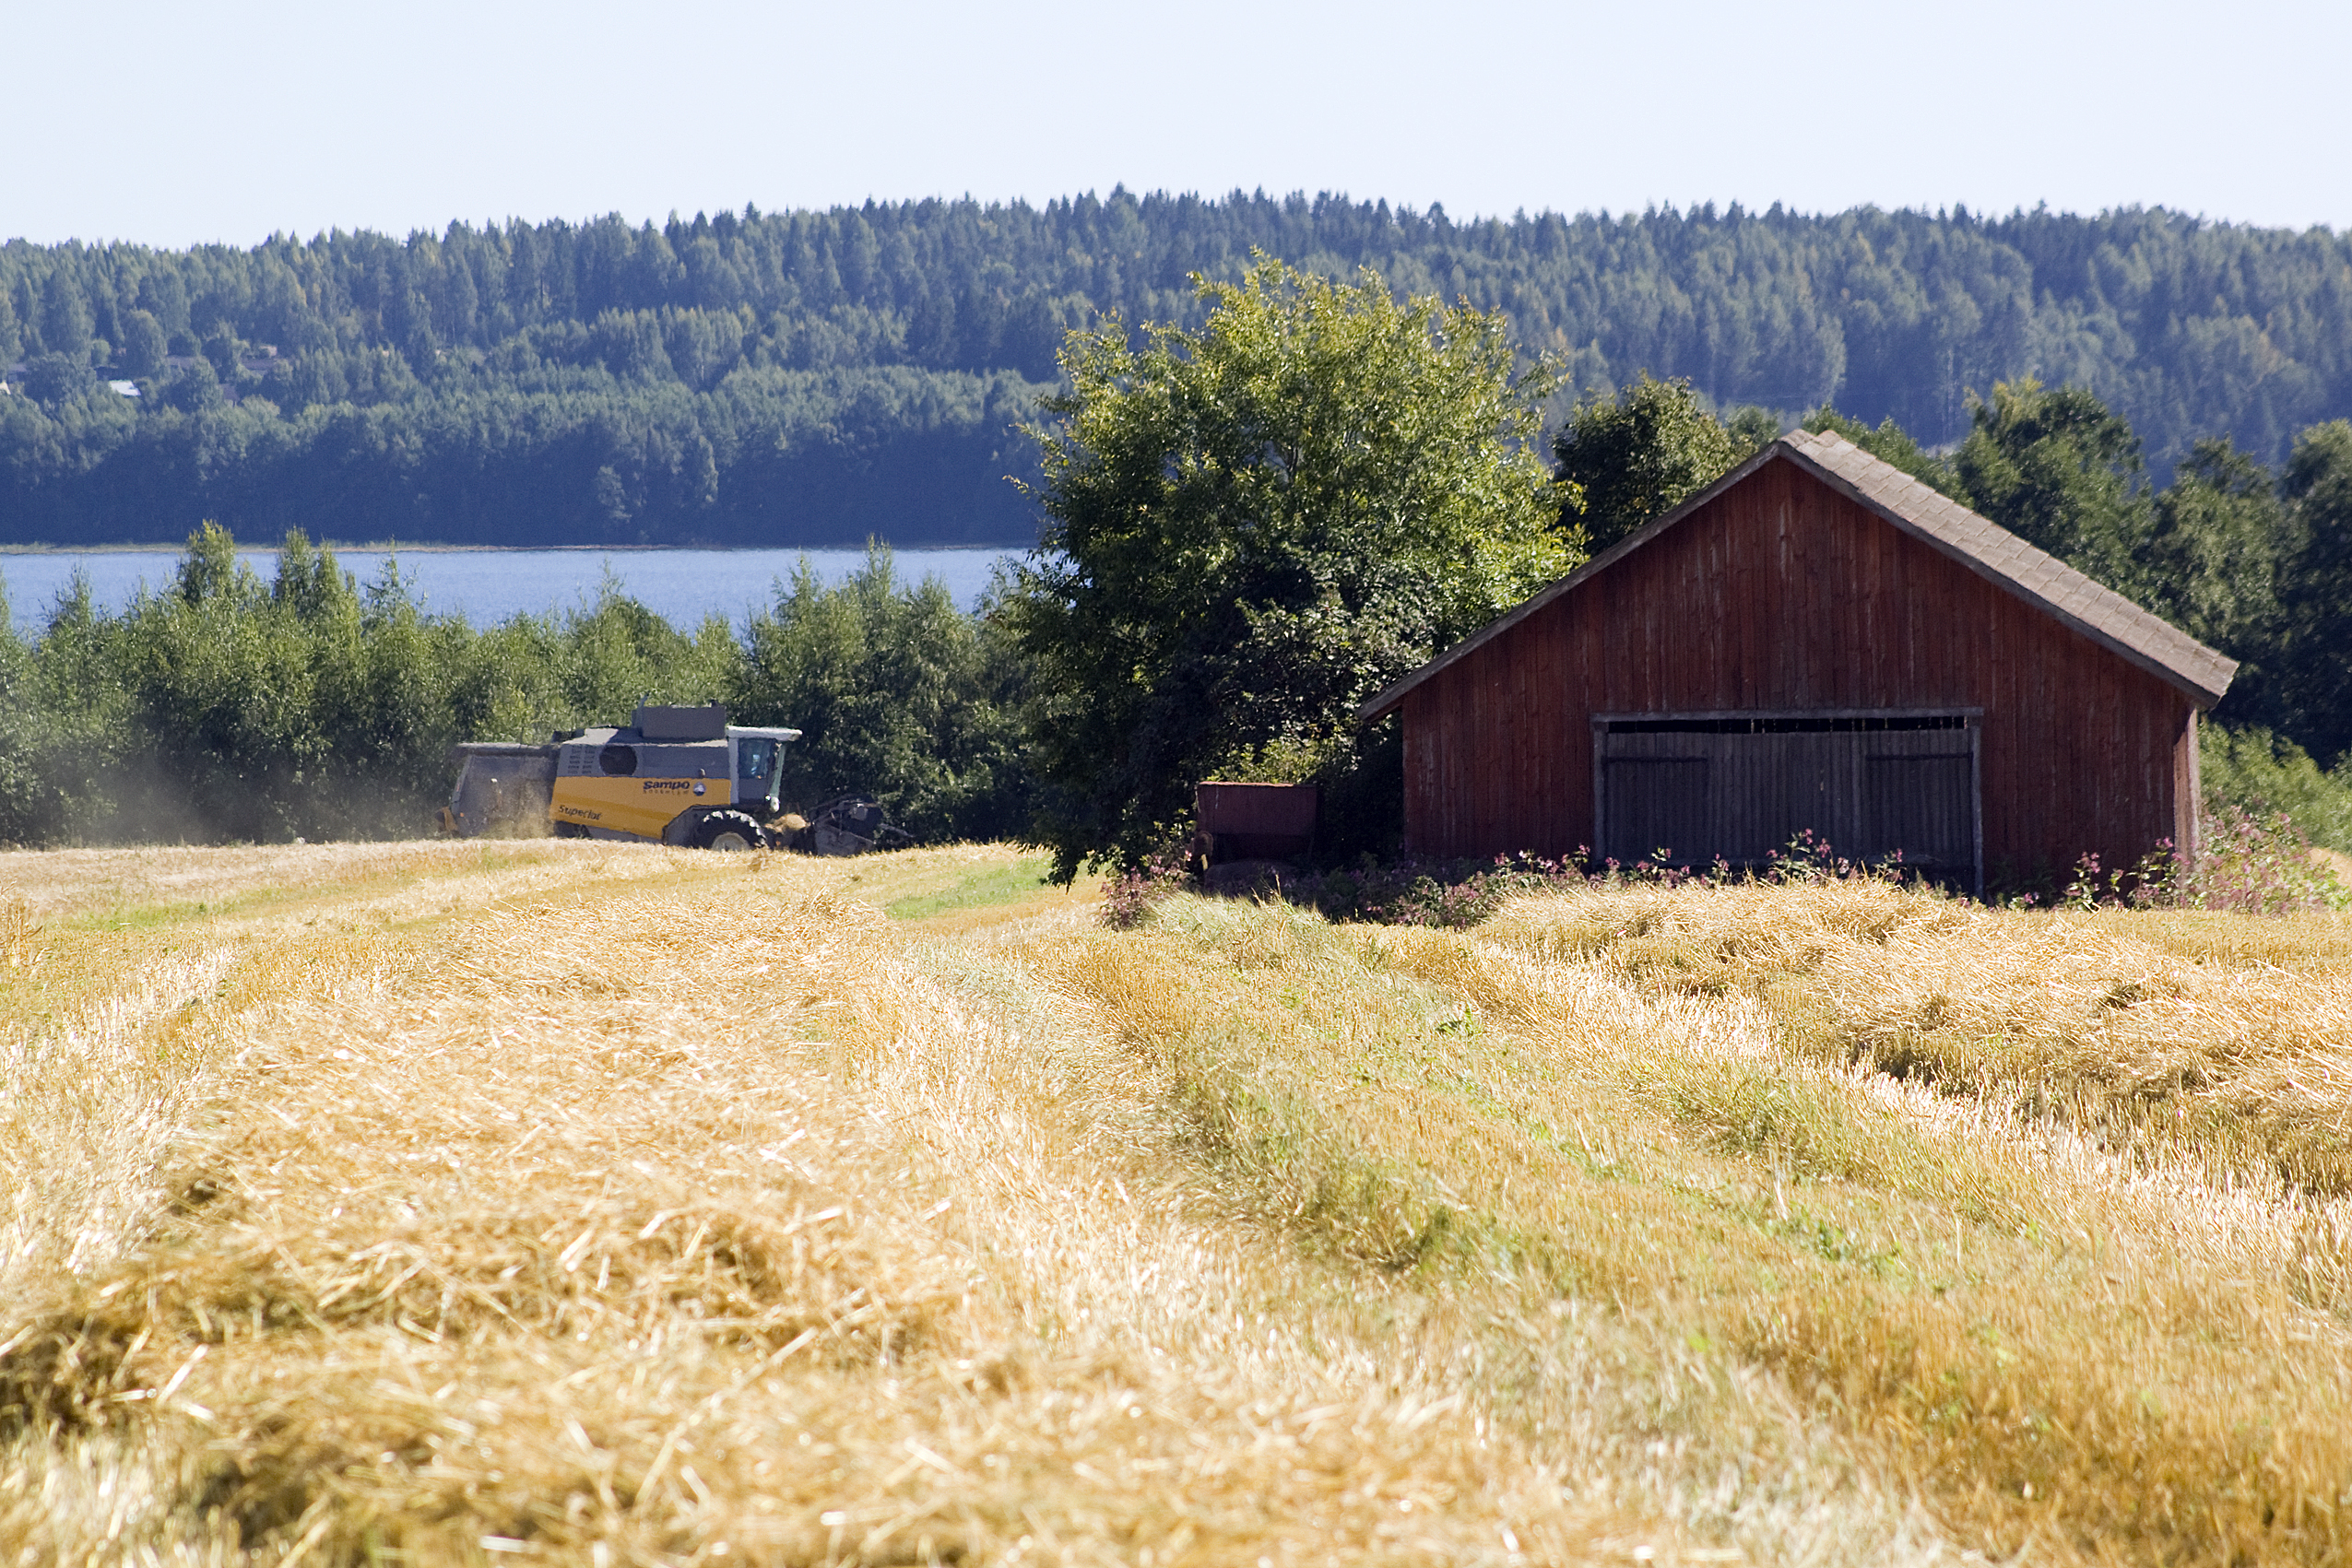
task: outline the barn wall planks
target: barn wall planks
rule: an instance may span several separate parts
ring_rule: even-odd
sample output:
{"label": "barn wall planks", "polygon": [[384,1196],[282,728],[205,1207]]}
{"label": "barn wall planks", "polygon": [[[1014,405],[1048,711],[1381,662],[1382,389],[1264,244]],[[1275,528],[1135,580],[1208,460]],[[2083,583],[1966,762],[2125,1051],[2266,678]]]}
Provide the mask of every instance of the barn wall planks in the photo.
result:
{"label": "barn wall planks", "polygon": [[1593,714],[1834,709],[1982,710],[1980,773],[1986,867],[1996,872],[2064,871],[2088,852],[2109,867],[2128,867],[2167,837],[2181,842],[2194,813],[2195,711],[2185,695],[1844,497],[1791,463],[1771,463],[1661,535],[1412,690],[1405,698],[1407,835],[1416,852],[1451,856],[1529,851],[1561,855],[1592,844],[1594,827]]}

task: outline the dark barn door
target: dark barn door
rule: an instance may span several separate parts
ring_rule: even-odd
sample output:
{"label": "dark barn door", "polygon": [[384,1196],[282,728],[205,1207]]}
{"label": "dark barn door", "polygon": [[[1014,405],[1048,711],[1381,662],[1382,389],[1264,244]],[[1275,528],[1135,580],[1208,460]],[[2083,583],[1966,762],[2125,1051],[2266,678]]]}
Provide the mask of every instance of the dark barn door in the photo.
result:
{"label": "dark barn door", "polygon": [[1980,880],[1976,724],[1968,713],[1623,716],[1595,720],[1597,843],[1601,856],[1623,864],[1649,859],[1704,869],[1720,858],[1735,870],[1760,869],[1805,832],[1839,856],[1878,863],[1896,857],[1941,882],[1973,890]]}

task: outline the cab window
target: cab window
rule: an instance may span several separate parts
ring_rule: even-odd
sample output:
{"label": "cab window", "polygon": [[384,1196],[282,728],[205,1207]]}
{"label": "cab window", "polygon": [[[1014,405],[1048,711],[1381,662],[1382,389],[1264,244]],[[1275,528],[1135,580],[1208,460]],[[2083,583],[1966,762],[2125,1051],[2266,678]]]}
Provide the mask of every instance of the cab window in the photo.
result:
{"label": "cab window", "polygon": [[777,746],[775,740],[763,738],[749,738],[738,742],[738,776],[739,780],[765,782],[773,772]]}

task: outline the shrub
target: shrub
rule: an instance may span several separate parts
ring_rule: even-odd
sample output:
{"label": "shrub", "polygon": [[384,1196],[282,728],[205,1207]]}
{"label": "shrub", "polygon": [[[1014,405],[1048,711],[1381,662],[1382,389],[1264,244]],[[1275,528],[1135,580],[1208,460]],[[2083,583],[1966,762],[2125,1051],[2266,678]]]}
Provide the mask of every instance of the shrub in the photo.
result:
{"label": "shrub", "polygon": [[2066,902],[2081,908],[2106,902],[2127,902],[2145,907],[2195,908],[2268,915],[2352,908],[2352,890],[2320,859],[2293,819],[2284,811],[2258,814],[2240,807],[2225,806],[2204,814],[2199,825],[2203,850],[2193,867],[2185,864],[2169,840],[2128,876],[2102,875],[2095,856],[2086,856],[2065,893]]}
{"label": "shrub", "polygon": [[1188,867],[1189,851],[1185,845],[1167,846],[1147,856],[1140,866],[1123,872],[1107,883],[1099,918],[1105,925],[1117,930],[1131,929],[1141,925],[1152,907],[1178,891],[1197,890],[1200,884]]}
{"label": "shrub", "polygon": [[2216,725],[2201,726],[2200,761],[2204,807],[2215,813],[2236,811],[2263,818],[2285,812],[2311,843],[2352,854],[2352,757],[2339,760],[2333,769],[2324,770],[2295,742],[2257,727],[2232,732]]}

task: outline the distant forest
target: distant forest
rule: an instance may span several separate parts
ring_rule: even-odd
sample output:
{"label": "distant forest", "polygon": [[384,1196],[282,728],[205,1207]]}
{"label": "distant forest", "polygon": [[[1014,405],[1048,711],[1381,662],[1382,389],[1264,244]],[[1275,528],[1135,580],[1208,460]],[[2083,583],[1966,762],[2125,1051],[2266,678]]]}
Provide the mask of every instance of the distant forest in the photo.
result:
{"label": "distant forest", "polygon": [[2159,483],[2198,439],[2226,435],[2260,462],[2280,463],[2303,428],[2352,412],[2352,237],[2211,224],[2153,209],[2098,216],[1692,211],[1471,221],[1333,197],[1129,195],[1026,206],[943,201],[650,222],[514,222],[396,239],[366,232],[170,253],[130,244],[0,247],[0,365],[18,365],[0,403],[0,542],[179,541],[203,518],[255,541],[298,527],[332,539],[502,544],[1019,543],[1033,536],[1033,510],[1007,480],[1033,461],[1012,427],[1055,379],[1062,333],[1104,314],[1199,324],[1188,272],[1235,278],[1254,248],[1327,274],[1375,265],[1393,287],[1507,311],[1521,347],[1567,358],[1575,388],[1608,391],[1647,372],[1686,377],[1719,407],[1758,407],[1790,419],[1826,404],[1871,424],[1889,417],[1931,447],[1967,433],[1969,396],[2020,376],[2089,388],[2139,433]]}

